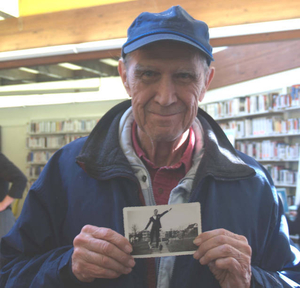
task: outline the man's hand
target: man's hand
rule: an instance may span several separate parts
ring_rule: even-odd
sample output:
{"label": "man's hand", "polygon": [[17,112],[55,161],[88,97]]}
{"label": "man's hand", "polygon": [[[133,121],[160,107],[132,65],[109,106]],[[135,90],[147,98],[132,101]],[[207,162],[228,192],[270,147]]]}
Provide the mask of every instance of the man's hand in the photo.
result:
{"label": "man's hand", "polygon": [[76,236],[73,242],[74,246],[74,251],[72,257],[72,270],[75,276],[82,282],[91,282],[96,278],[107,278],[111,279],[116,278],[123,274],[127,274],[131,272],[135,264],[133,257],[129,254],[132,252],[132,247],[128,240],[123,236],[112,230],[107,228],[100,228],[95,226],[87,225],[82,228],[82,229],[80,234]]}
{"label": "man's hand", "polygon": [[218,281],[222,288],[233,288],[237,287],[242,288],[249,288],[251,283],[251,257],[252,251],[245,236],[238,235],[224,229],[218,229],[202,233],[197,236],[193,243],[198,246],[199,246],[197,250],[194,254],[194,258],[198,260],[203,265],[207,265]]}

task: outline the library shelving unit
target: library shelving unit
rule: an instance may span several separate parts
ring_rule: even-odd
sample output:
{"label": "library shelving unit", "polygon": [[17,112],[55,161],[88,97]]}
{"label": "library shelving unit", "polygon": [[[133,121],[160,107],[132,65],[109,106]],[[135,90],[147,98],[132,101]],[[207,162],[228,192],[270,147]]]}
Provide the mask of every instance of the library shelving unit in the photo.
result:
{"label": "library shelving unit", "polygon": [[97,123],[99,119],[92,118],[94,119],[78,119],[56,120],[36,120],[32,121],[27,124],[27,131],[26,146],[28,150],[27,159],[27,175],[30,185],[37,179],[47,162],[55,152],[63,146],[78,138],[83,137],[88,135]]}
{"label": "library shelving unit", "polygon": [[277,188],[285,188],[287,192],[288,205],[295,205],[295,199],[297,184],[297,172],[299,168],[300,124],[300,85],[293,85],[282,90],[272,91],[245,96],[236,97],[222,101],[207,103],[200,106],[218,122],[227,135],[233,136],[235,147],[239,150],[254,158],[264,166],[270,173]]}

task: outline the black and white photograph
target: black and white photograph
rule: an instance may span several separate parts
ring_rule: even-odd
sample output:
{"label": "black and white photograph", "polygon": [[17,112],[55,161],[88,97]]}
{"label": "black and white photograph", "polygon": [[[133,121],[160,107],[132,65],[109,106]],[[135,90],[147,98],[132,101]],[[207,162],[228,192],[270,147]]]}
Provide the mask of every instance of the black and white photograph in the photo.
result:
{"label": "black and white photograph", "polygon": [[198,247],[193,244],[193,240],[202,232],[201,225],[200,203],[188,203],[184,204],[164,205],[140,207],[127,207],[123,209],[124,218],[125,236],[129,241],[133,247],[132,256],[136,258],[142,258],[157,257],[193,254]]}

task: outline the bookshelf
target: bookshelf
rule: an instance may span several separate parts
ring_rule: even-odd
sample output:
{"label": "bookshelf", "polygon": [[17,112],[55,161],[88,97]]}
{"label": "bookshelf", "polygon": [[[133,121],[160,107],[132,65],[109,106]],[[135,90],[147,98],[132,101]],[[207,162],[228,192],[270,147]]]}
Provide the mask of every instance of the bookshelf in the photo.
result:
{"label": "bookshelf", "polygon": [[30,185],[36,180],[49,160],[56,151],[65,145],[77,139],[88,135],[97,123],[99,119],[92,118],[94,119],[63,119],[65,120],[57,119],[47,119],[31,121],[27,125],[27,131],[26,146],[28,150],[26,162],[27,162],[27,175]]}
{"label": "bookshelf", "polygon": [[225,131],[234,131],[234,142],[235,148],[248,155],[254,158],[259,162],[268,170],[272,177],[276,186],[286,188],[288,192],[288,205],[296,205],[300,196],[296,197],[297,183],[300,153],[299,154],[300,138],[300,85],[293,85],[282,89],[237,97],[220,101],[207,103],[199,106],[214,118]]}

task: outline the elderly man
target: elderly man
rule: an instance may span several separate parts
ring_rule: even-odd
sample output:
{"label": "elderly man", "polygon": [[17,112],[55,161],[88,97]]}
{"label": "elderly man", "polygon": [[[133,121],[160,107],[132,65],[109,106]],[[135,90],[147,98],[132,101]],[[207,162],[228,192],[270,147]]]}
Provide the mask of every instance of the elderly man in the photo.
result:
{"label": "elderly man", "polygon": [[[31,189],[17,224],[3,240],[1,251],[6,264],[1,271],[0,287],[91,287],[136,288],[157,287],[161,288],[238,287],[296,287],[299,280],[298,251],[290,248],[286,223],[272,180],[262,166],[249,157],[235,150],[215,121],[198,107],[214,75],[214,69],[209,67],[213,58],[206,24],[192,18],[182,7],[177,6],[158,14],[144,13],[140,14],[128,30],[128,41],[123,45],[119,71],[125,88],[132,99],[113,107],[101,120],[87,139],[79,139],[59,150],[51,159]],[[157,260],[133,259],[131,255],[132,247],[124,235],[122,211],[124,207],[133,206],[183,203],[200,201],[201,207],[203,232],[193,242],[199,247],[193,256],[164,257]]]}

